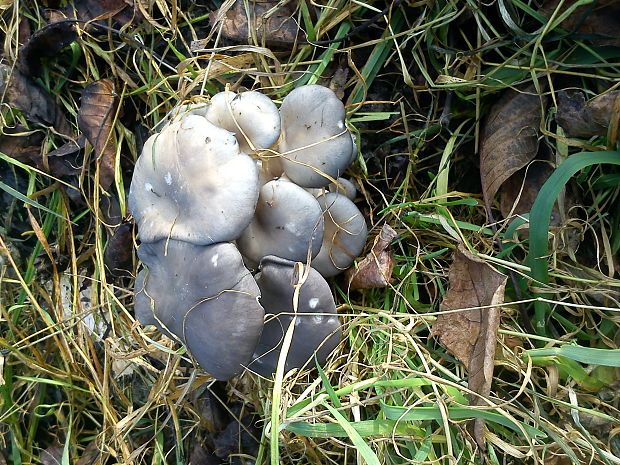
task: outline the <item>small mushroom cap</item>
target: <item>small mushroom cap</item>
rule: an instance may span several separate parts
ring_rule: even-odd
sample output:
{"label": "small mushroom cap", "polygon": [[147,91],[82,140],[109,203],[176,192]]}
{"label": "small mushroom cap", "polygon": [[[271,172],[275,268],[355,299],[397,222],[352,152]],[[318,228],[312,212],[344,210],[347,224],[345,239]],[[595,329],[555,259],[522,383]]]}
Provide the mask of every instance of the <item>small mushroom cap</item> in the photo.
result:
{"label": "small mushroom cap", "polygon": [[291,182],[281,179],[267,182],[261,188],[255,215],[252,222],[237,241],[239,249],[249,266],[256,267],[263,257],[269,255],[274,255],[294,261],[306,262],[309,248],[313,257],[319,252],[323,238],[323,215],[320,205],[314,197],[302,188]]}
{"label": "small mushroom cap", "polygon": [[241,255],[232,243],[222,243],[205,246],[174,240],[163,240],[152,243],[143,243],[138,250],[138,256],[145,266],[136,279],[136,315],[143,324],[155,324],[162,332],[184,343],[200,366],[217,379],[226,380],[240,373],[250,360],[260,336],[264,321],[264,311],[258,302],[259,288],[250,273],[243,265]]}
{"label": "small mushroom cap", "polygon": [[349,180],[344,178],[338,178],[335,183],[331,183],[328,187],[329,192],[332,192],[344,195],[350,200],[352,201],[355,199],[357,192],[355,185]]}
{"label": "small mushroom cap", "polygon": [[[291,344],[285,365],[285,371],[304,366],[308,361],[310,367],[314,366],[313,354],[316,350],[318,362],[323,365],[330,353],[335,349],[342,339],[341,325],[338,319],[332,292],[324,278],[311,267],[309,273],[299,292],[298,305],[298,314]],[[261,272],[255,277],[261,290],[261,303],[265,309],[267,317],[260,340],[255,352],[253,362],[247,367],[265,377],[269,377],[275,372],[280,354],[280,349],[285,334],[293,318],[294,285],[299,278],[293,262],[269,255],[261,261]]]}
{"label": "small mushroom cap", "polygon": [[362,214],[353,202],[343,195],[336,193],[327,193],[316,198],[324,212],[324,233],[323,242],[320,252],[310,264],[325,277],[335,276],[349,267],[364,248],[368,233],[366,224]]}
{"label": "small mushroom cap", "polygon": [[[345,126],[345,110],[343,104],[330,89],[317,85],[307,85],[296,89],[286,96],[280,108],[283,138],[279,146],[279,150],[282,156],[281,160],[284,171],[291,180],[302,187],[324,187],[334,180],[341,176],[352,160],[352,138]],[[330,176],[331,180],[322,174]]]}
{"label": "small mushroom cap", "polygon": [[249,156],[240,153],[238,144],[233,134],[212,124],[203,117],[193,114],[188,114],[177,119],[147,140],[135,167],[128,200],[129,209],[137,221],[141,240],[145,242],[154,242],[168,237],[203,245],[234,240],[238,237],[251,221],[258,197],[258,171],[254,162]]}
{"label": "small mushroom cap", "polygon": [[280,135],[281,129],[280,115],[276,106],[268,96],[256,91],[249,91],[237,94],[231,91],[224,91],[213,96],[206,115],[207,119],[217,126],[236,134],[241,150],[246,153],[252,153],[269,148],[276,143]]}

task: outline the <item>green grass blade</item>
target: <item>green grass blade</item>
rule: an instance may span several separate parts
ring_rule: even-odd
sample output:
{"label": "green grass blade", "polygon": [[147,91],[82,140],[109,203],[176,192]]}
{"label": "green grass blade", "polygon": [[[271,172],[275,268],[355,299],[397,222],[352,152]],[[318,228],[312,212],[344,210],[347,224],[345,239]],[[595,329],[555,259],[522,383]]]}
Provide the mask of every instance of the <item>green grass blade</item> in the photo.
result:
{"label": "green grass blade", "polygon": [[[530,215],[530,246],[528,255],[525,262],[531,269],[531,278],[543,285],[547,285],[549,280],[548,263],[547,257],[548,253],[548,235],[551,215],[553,207],[560,193],[569,180],[582,169],[589,166],[606,163],[620,165],[620,151],[603,151],[599,152],[582,152],[572,155],[558,167],[545,183],[541,189],[532,207]],[[546,336],[546,319],[548,312],[548,303],[538,302],[535,305],[535,316],[534,327],[539,335]]]}
{"label": "green grass blade", "polygon": [[620,349],[602,349],[583,347],[572,345],[565,345],[560,347],[540,349],[532,349],[525,351],[525,355],[533,357],[548,356],[562,356],[578,362],[590,365],[600,365],[614,367],[620,367]]}
{"label": "green grass blade", "polygon": [[[484,410],[480,410],[464,407],[448,407],[448,415],[451,420],[462,420],[474,418],[481,418],[507,427],[518,433],[522,432],[519,425],[524,429],[529,436],[534,437],[546,437],[546,434],[538,429],[521,422],[517,424],[505,416],[495,412]],[[391,406],[381,402],[381,407],[384,414],[388,419],[406,421],[420,421],[429,420],[442,421],[441,413],[439,409],[435,407],[411,407]]]}
{"label": "green grass blade", "polygon": [[[362,438],[366,437],[379,436],[403,435],[419,437],[424,437],[425,432],[410,422],[391,420],[365,420],[357,422],[350,422],[349,424]],[[340,424],[332,423],[312,423],[301,421],[291,423],[286,426],[287,430],[306,437],[324,438],[339,437],[349,437],[348,433]]]}
{"label": "green grass blade", "polygon": [[10,195],[23,202],[33,207],[40,209],[57,217],[68,222],[69,220],[56,212],[48,208],[29,198],[15,189],[0,181],[0,188],[6,192]]}
{"label": "green grass blade", "polygon": [[326,403],[322,404],[327,408],[347,434],[358,451],[368,465],[381,465],[381,463],[376,455],[348,420],[336,409]]}

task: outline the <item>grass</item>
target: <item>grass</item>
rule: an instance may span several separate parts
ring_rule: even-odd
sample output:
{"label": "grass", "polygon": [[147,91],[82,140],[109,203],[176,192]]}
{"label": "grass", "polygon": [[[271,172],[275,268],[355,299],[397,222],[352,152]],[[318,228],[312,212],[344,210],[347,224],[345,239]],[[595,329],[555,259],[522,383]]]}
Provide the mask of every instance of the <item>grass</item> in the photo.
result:
{"label": "grass", "polygon": [[[601,45],[598,37],[569,28],[564,21],[582,14],[576,6],[599,8],[590,0],[555,7],[548,22],[533,3],[507,0],[487,5],[467,1],[406,2],[342,42],[268,47],[255,37],[243,46],[228,41],[206,19],[219,3],[153,1],[146,20],[124,27],[113,21],[103,33],[83,28],[77,41],[43,62],[37,84],[50,94],[76,130],[81,93],[88,84],[105,76],[115,82],[119,108],[111,136],[118,150],[114,185],[106,192],[97,187],[98,169],[88,146],[80,175],[59,177],[4,154],[0,155],[0,358],[0,464],[46,464],[46,453],[59,463],[186,463],[201,448],[212,453],[222,409],[239,418],[251,413],[253,426],[240,428],[260,442],[257,449],[234,447],[234,460],[272,464],[419,463],[620,463],[618,382],[620,203],[617,133],[583,139],[566,137],[554,122],[559,89],[582,88],[589,99],[619,85],[620,48]],[[359,199],[373,237],[386,222],[399,232],[393,281],[388,288],[349,292],[341,278],[331,281],[346,336],[326,367],[279,375],[276,383],[246,373],[222,386],[194,365],[183,348],[134,320],[132,277],[113,278],[103,263],[112,232],[127,213],[125,198],[133,166],[145,139],[179,100],[224,89],[225,85],[260,89],[279,102],[293,87],[309,83],[330,84],[337,70],[349,70],[342,87],[351,128],[357,135],[360,154],[349,174],[359,184]],[[531,210],[514,221],[502,218],[495,201],[491,223],[483,204],[477,163],[483,120],[504,89],[530,86],[551,103],[542,111],[540,146],[553,154],[557,169],[545,184]],[[447,291],[452,252],[461,242],[516,280],[509,280],[501,321],[492,390],[484,407],[469,407],[466,369],[428,333]],[[326,0],[321,8],[302,0],[294,15],[312,41],[344,37],[385,7],[385,1]],[[1,9],[5,62],[11,65],[17,61],[20,17],[35,31],[45,26],[44,3],[29,0]],[[39,153],[45,155],[65,142],[64,138],[7,103],[0,113],[3,135],[17,125],[43,137]],[[470,418],[485,418],[487,450],[481,454],[466,429]],[[550,228],[549,219],[557,196],[566,204],[562,226]],[[529,333],[519,313],[520,305],[532,319],[537,334]],[[191,49],[192,40],[207,39],[200,50]]]}

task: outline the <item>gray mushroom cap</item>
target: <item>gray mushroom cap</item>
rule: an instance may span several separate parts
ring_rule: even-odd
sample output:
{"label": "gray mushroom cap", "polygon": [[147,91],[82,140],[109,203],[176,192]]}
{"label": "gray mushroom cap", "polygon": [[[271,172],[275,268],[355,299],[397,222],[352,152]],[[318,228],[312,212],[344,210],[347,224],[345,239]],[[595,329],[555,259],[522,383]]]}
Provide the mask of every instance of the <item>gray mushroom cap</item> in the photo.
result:
{"label": "gray mushroom cap", "polygon": [[280,115],[276,106],[268,96],[256,91],[249,91],[237,94],[231,91],[224,91],[212,96],[211,104],[208,108],[206,114],[207,119],[217,126],[236,134],[241,150],[246,153],[252,153],[269,148],[276,143],[280,135],[281,129]]}
{"label": "gray mushroom cap", "polygon": [[357,190],[354,184],[349,180],[345,178],[338,178],[335,183],[331,183],[328,187],[328,191],[344,195],[350,200],[353,201],[357,194]]}
{"label": "gray mushroom cap", "polygon": [[324,212],[324,233],[323,242],[320,252],[310,264],[325,277],[335,276],[350,266],[354,260],[362,251],[365,245],[368,231],[363,216],[354,203],[345,196],[335,193],[327,193],[316,198]]}
{"label": "gray mushroom cap", "polygon": [[[295,89],[285,97],[280,109],[283,138],[279,146],[279,150],[282,156],[281,161],[285,173],[294,182],[303,187],[324,187],[334,180],[341,176],[352,160],[353,145],[351,136],[345,126],[345,110],[343,104],[330,89],[317,85],[307,85]],[[322,174],[328,175],[331,179]]]}
{"label": "gray mushroom cap", "polygon": [[[308,361],[310,367],[314,366],[313,354],[316,350],[318,362],[323,365],[330,353],[335,349],[342,339],[342,333],[331,291],[325,279],[311,267],[307,278],[300,288],[298,303],[298,311],[292,340],[285,364],[285,371],[305,366]],[[261,291],[261,302],[267,315],[265,326],[251,364],[247,367],[265,377],[270,377],[276,370],[283,338],[293,318],[294,310],[293,304],[294,288],[298,278],[293,262],[269,255],[262,260],[260,273],[255,276]]]}
{"label": "gray mushroom cap", "polygon": [[323,215],[320,205],[314,197],[302,188],[291,182],[281,179],[268,182],[261,187],[260,194],[254,218],[252,222],[237,241],[239,249],[249,265],[255,268],[264,256],[274,255],[294,261],[306,262],[310,249],[312,257],[319,253],[323,238]]}
{"label": "gray mushroom cap", "polygon": [[258,301],[260,291],[253,277],[243,265],[241,256],[233,244],[223,243],[205,246],[174,240],[162,240],[154,243],[143,243],[138,250],[138,256],[146,267],[138,275],[135,286],[136,297],[135,308],[138,319],[144,324],[154,324],[163,332],[184,343],[200,366],[217,379],[226,380],[240,373],[249,362],[259,339],[264,321],[264,312]]}
{"label": "gray mushroom cap", "polygon": [[167,237],[204,245],[236,239],[251,221],[258,196],[258,171],[254,162],[250,157],[240,152],[238,144],[233,134],[212,124],[203,117],[195,114],[187,114],[174,120],[159,133],[148,139],[136,164],[128,198],[128,205],[138,224],[140,237],[143,242],[153,242]]}

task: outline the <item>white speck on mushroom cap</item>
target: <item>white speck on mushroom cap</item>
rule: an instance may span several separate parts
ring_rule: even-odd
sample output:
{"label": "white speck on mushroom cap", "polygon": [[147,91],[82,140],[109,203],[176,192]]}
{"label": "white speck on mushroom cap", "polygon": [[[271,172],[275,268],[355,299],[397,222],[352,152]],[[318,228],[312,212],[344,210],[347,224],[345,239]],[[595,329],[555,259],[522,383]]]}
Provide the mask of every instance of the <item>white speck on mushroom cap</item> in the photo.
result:
{"label": "white speck on mushroom cap", "polygon": [[[168,237],[198,244],[206,244],[236,240],[251,221],[258,197],[258,171],[254,162],[250,157],[240,152],[235,138],[230,132],[213,125],[202,116],[189,113],[174,120],[147,141],[135,167],[128,199],[129,210],[137,220],[141,241],[152,242]],[[141,185],[145,186],[144,191],[137,188]]]}
{"label": "white speck on mushroom cap", "polygon": [[316,298],[311,298],[308,302],[308,304],[311,309],[315,309],[319,303],[319,298],[314,297]]}
{"label": "white speck on mushroom cap", "polygon": [[262,186],[254,218],[251,223],[238,240],[237,244],[248,265],[255,267],[265,255],[275,255],[289,260],[306,262],[309,247],[313,256],[318,252],[323,236],[323,223],[321,209],[316,199],[302,188],[291,182],[281,179],[271,181]]}

